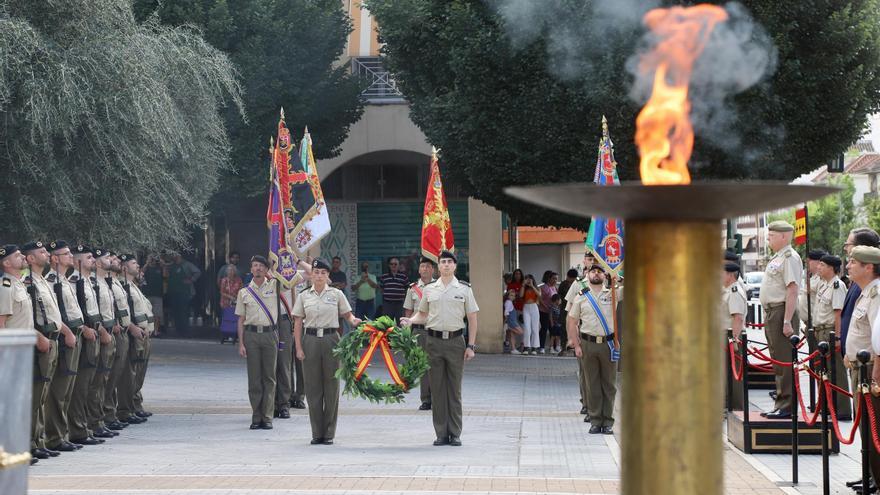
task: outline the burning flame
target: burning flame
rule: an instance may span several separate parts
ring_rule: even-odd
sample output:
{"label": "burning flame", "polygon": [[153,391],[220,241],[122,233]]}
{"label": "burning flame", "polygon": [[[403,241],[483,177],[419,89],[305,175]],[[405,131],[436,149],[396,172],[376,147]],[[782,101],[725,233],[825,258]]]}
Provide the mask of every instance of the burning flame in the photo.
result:
{"label": "burning flame", "polygon": [[637,117],[635,141],[641,153],[640,170],[642,182],[647,185],[670,184],[689,184],[690,180],[687,164],[692,152],[694,138],[692,125],[688,117],[690,106],[688,99],[688,86],[694,62],[703,50],[712,30],[717,23],[727,19],[727,14],[723,8],[714,5],[703,4],[691,7],[675,7],[651,10],[644,17],[643,22],[660,39],[653,51],[642,57],[639,68],[643,75],[655,71],[652,95]]}

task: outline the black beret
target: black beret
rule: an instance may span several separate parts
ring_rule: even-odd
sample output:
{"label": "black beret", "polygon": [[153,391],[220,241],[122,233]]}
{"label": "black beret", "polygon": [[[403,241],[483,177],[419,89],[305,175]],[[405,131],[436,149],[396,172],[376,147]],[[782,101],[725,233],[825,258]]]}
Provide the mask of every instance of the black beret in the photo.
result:
{"label": "black beret", "polygon": [[328,271],[332,268],[327,263],[327,262],[320,258],[317,258],[313,260],[312,264],[312,268],[315,269],[323,269]]}
{"label": "black beret", "polygon": [[123,254],[119,256],[119,257],[122,262],[125,262],[136,259],[136,256],[132,254]]}
{"label": "black beret", "polygon": [[102,248],[94,248],[92,251],[94,257],[96,258],[100,258],[104,256],[106,256],[110,254],[106,249]]}
{"label": "black beret", "polygon": [[727,272],[732,273],[739,272],[741,268],[737,263],[731,262],[726,262],[724,266],[724,270]]}
{"label": "black beret", "polygon": [[734,262],[738,262],[739,260],[739,256],[734,252],[730,250],[725,250],[724,257],[726,261]]}
{"label": "black beret", "polygon": [[432,265],[434,264],[434,261],[428,257],[422,256],[420,259],[419,264],[426,263],[428,263]]}
{"label": "black beret", "polygon": [[605,270],[604,267],[602,265],[598,264],[594,264],[590,266],[587,271],[598,270],[602,271],[604,274]]}
{"label": "black beret", "polygon": [[87,246],[83,244],[78,244],[72,248],[72,252],[75,254],[82,254],[86,253],[91,252],[91,249]]}
{"label": "black beret", "polygon": [[829,254],[825,254],[820,260],[821,262],[833,267],[833,268],[838,269],[842,266],[842,261],[840,257]]}
{"label": "black beret", "polygon": [[25,253],[34,250],[45,247],[41,241],[31,241],[21,246],[21,251]]}
{"label": "black beret", "polygon": [[251,258],[251,263],[256,262],[258,262],[262,264],[268,268],[270,267],[270,265],[267,259],[263,256],[259,255],[256,255]]}
{"label": "black beret", "polygon": [[438,259],[451,259],[454,261],[453,262],[457,263],[457,259],[455,255],[450,251],[446,250],[442,251],[439,256]]}
{"label": "black beret", "polygon": [[14,244],[8,244],[0,247],[0,260],[4,259],[9,256],[20,250],[18,246]]}
{"label": "black beret", "polygon": [[821,260],[824,256],[828,254],[827,252],[821,249],[814,249],[809,251],[808,255],[808,259],[812,260],[817,261]]}
{"label": "black beret", "polygon": [[117,253],[113,251],[108,249],[107,252],[110,256],[117,256]]}
{"label": "black beret", "polygon": [[68,247],[68,243],[66,241],[62,240],[56,240],[49,243],[49,249],[52,251],[59,250]]}

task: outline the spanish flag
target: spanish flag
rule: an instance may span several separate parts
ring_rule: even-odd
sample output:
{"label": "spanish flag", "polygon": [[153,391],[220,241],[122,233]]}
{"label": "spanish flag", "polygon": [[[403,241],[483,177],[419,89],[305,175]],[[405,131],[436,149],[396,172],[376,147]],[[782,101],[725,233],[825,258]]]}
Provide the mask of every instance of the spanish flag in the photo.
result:
{"label": "spanish flag", "polygon": [[440,252],[446,250],[454,252],[454,240],[450,217],[439,170],[437,149],[433,147],[430,168],[430,172],[423,217],[423,224],[421,236],[421,250],[424,256],[438,263]]}

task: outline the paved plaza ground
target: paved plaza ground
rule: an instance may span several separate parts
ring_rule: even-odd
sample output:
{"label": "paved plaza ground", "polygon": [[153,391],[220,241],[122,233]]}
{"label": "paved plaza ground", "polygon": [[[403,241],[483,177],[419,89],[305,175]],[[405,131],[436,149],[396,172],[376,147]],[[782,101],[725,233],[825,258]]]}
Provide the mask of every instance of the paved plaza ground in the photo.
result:
{"label": "paved plaza ground", "polygon": [[[250,409],[247,402],[245,365],[233,346],[210,341],[157,340],[145,390],[146,406],[156,414],[145,424],[128,427],[116,440],[40,463],[31,468],[30,489],[33,494],[229,494],[252,493],[279,494],[417,494],[560,493],[601,494],[620,492],[619,423],[615,435],[590,435],[579,411],[575,359],[545,356],[480,355],[466,366],[463,397],[465,413],[462,447],[434,447],[430,412],[418,411],[417,392],[405,404],[379,405],[343,396],[335,446],[311,446],[307,411],[294,411],[290,420],[275,420],[273,431],[249,431]],[[821,457],[801,455],[801,485],[796,489],[781,486],[791,475],[790,455],[743,455],[725,442],[725,494],[821,493]],[[832,458],[833,493],[852,493],[842,482],[859,477],[859,447],[855,444]],[[769,406],[765,391],[752,394],[755,406]]]}

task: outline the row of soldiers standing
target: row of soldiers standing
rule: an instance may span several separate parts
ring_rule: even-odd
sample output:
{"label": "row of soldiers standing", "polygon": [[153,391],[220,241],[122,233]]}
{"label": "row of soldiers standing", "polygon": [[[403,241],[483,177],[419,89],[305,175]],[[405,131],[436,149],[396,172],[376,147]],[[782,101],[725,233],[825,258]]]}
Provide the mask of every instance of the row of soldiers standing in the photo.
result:
{"label": "row of soldiers standing", "polygon": [[128,425],[144,423],[151,414],[143,409],[141,392],[149,359],[154,321],[151,304],[137,286],[140,267],[134,255],[118,254],[102,249],[90,249],[83,245],[72,246],[60,240],[45,245],[37,240],[21,246],[7,245],[0,248],[0,265],[4,274],[0,285],[0,328],[34,330],[37,338],[33,376],[31,445],[32,463],[91,445],[103,443]]}

